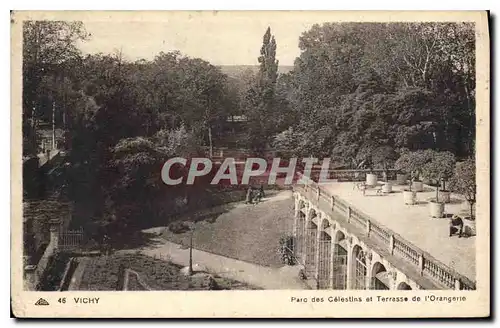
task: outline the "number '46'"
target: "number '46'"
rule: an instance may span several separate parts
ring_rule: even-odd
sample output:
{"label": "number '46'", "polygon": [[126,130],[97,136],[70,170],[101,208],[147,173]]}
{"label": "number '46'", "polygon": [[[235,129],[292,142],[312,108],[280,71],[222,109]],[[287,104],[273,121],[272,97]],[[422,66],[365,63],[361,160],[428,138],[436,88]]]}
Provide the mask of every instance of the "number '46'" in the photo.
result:
{"label": "number '46'", "polygon": [[60,303],[64,303],[62,304],[66,303],[66,298],[59,298],[58,301]]}

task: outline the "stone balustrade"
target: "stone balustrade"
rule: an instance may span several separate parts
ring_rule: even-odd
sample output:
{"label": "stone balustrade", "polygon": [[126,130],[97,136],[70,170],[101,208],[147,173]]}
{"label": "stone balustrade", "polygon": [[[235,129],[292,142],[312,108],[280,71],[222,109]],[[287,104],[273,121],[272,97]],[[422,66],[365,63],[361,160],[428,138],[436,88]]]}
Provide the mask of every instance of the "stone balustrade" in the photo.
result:
{"label": "stone balustrade", "polygon": [[[330,194],[319,186],[317,183],[310,179],[306,179],[306,183],[302,185],[294,185],[294,191],[300,193],[313,204],[326,213],[339,213],[345,218],[347,222],[363,230],[368,237],[382,247],[388,250],[390,254],[408,263],[412,266],[419,272],[421,276],[428,278],[447,289],[474,290],[476,287],[474,282],[464,276],[459,274],[434,258],[396,233],[385,227],[366,214],[353,207],[338,197]],[[354,176],[355,170],[342,170],[339,175],[347,176],[346,171],[349,171],[348,175]]]}

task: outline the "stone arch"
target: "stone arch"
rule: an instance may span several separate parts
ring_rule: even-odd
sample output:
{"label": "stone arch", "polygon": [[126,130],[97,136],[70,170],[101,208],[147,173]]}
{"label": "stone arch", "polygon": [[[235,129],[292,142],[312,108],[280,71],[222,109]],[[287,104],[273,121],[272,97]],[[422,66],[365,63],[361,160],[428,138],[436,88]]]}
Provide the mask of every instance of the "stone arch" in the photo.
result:
{"label": "stone arch", "polygon": [[309,220],[313,220],[314,218],[319,217],[319,215],[318,211],[314,208],[311,207],[309,210],[308,215],[309,213]]}
{"label": "stone arch", "polygon": [[360,290],[366,289],[366,279],[368,271],[367,264],[366,253],[360,245],[357,244],[353,246],[351,261],[352,265],[353,279],[352,283],[354,284],[352,289],[356,289]]}
{"label": "stone arch", "polygon": [[297,204],[297,205],[299,212],[303,210],[304,208],[305,210],[306,205],[304,199],[300,198],[299,197]]}
{"label": "stone arch", "polygon": [[334,244],[332,260],[333,258],[332,269],[333,273],[332,280],[332,289],[347,289],[347,266],[349,262],[348,257],[348,246],[346,236],[343,231],[339,229],[334,232],[332,240],[333,239]]}
{"label": "stone arch", "polygon": [[[325,231],[321,231],[319,234],[318,257],[318,289],[328,289],[330,286],[331,260],[331,256],[332,246],[331,248],[332,239],[330,235]],[[323,223],[326,220],[326,219],[321,222]]]}
{"label": "stone arch", "polygon": [[299,199],[298,206],[299,207],[296,218],[295,217],[296,222],[294,247],[295,251],[295,256],[303,263],[305,259],[305,255],[306,247],[305,243],[306,241],[306,215],[303,210],[305,203],[303,199]]}
{"label": "stone arch", "polygon": [[341,230],[340,229],[336,231],[335,236],[335,242],[338,243],[343,240],[347,240],[346,239],[345,233]]}
{"label": "stone arch", "polygon": [[322,214],[324,215],[320,215],[320,225],[321,231],[325,231],[326,229],[330,227],[330,223],[326,215]]}
{"label": "stone arch", "polygon": [[385,266],[380,262],[375,262],[372,267],[371,276],[371,284],[370,288],[376,290],[386,290],[390,289],[391,284],[390,283],[390,275]]}
{"label": "stone arch", "polygon": [[317,243],[317,238],[318,226],[311,220],[306,221],[305,242],[306,240],[305,251],[305,269],[307,277],[314,277],[316,271],[317,263],[316,255]]}
{"label": "stone arch", "polygon": [[405,282],[400,282],[397,287],[397,290],[412,290],[411,286]]}

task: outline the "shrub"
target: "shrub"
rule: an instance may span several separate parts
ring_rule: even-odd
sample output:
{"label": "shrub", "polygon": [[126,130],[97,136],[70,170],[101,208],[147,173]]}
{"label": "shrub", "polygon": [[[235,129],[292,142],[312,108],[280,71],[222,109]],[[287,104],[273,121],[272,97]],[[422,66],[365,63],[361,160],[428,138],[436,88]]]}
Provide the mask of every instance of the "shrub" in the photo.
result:
{"label": "shrub", "polygon": [[[420,176],[423,168],[425,164],[431,160],[433,151],[429,150],[419,150],[411,152],[405,149],[401,154],[401,155],[395,163],[395,168],[402,171],[410,176],[410,181],[419,181]],[[410,191],[411,189],[411,182],[410,184]]]}
{"label": "shrub", "polygon": [[186,223],[182,221],[174,221],[176,222],[172,222],[169,226],[169,230],[174,233],[177,234],[183,233],[189,231],[190,229],[189,225]]}
{"label": "shrub", "polygon": [[[431,160],[424,165],[422,169],[422,174],[426,177],[437,182],[436,191],[436,201],[438,201],[438,196],[440,180],[441,181],[445,182],[452,176],[455,163],[455,156],[451,153],[447,151],[441,152],[437,152],[433,151],[431,155]],[[444,184],[442,189],[446,190]]]}
{"label": "shrub", "polygon": [[474,159],[470,158],[463,162],[457,163],[452,177],[450,180],[450,186],[452,190],[462,194],[469,203],[470,207],[470,211],[471,219],[473,219],[473,207],[476,201],[476,187],[477,189],[475,173],[476,168]]}
{"label": "shrub", "polygon": [[280,238],[279,245],[279,249],[278,251],[280,255],[281,259],[284,264],[290,265],[294,265],[296,264],[296,260],[293,251],[295,241],[295,237],[294,236],[286,235],[288,236],[283,236]]}

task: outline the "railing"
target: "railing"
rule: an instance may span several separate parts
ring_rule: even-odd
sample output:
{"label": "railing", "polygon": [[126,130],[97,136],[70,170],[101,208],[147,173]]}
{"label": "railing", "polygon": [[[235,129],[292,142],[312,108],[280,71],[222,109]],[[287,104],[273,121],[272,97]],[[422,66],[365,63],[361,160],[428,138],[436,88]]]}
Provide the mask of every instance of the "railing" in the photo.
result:
{"label": "railing", "polygon": [[371,236],[373,236],[379,239],[386,245],[390,245],[391,235],[390,231],[384,228],[377,223],[370,221],[370,228]]}
{"label": "railing", "polygon": [[78,230],[72,230],[64,231],[62,228],[59,233],[59,238],[58,249],[65,251],[69,251],[78,249],[83,245],[84,232],[82,228]]}
{"label": "railing", "polygon": [[[452,273],[443,265],[438,262],[434,261],[424,258],[423,261],[423,275],[424,275],[439,281],[447,286],[452,289],[456,288],[456,279]],[[459,284],[462,285],[462,284],[459,280]]]}
{"label": "railing", "polygon": [[[334,169],[328,171],[326,175],[328,179],[334,179],[338,181],[364,181],[366,178],[366,174],[375,174],[379,180],[383,180],[386,178],[389,180],[396,180],[396,175],[400,170],[392,169],[385,170],[379,169],[370,170],[368,169],[363,169],[359,170],[355,169],[340,170]],[[311,178],[316,180],[320,175],[320,170],[314,168],[311,172]]]}
{"label": "railing", "polygon": [[402,259],[414,266],[421,275],[431,279],[449,289],[472,290],[476,289],[475,283],[466,277],[461,275],[434,258],[429,253],[425,252],[391,230],[385,227],[366,214],[358,210],[338,197],[331,194],[320,187],[317,183],[310,179],[305,178],[308,182],[303,185],[295,185],[294,190],[300,192],[308,199],[319,206],[320,199],[329,200],[328,210],[332,212],[336,211],[342,214],[348,222],[365,229],[366,235],[377,240],[386,247],[390,254]]}
{"label": "railing", "polygon": [[419,252],[409,245],[405,241],[401,240],[398,238],[394,238],[394,244],[393,253],[405,259],[415,265],[419,265]]}
{"label": "railing", "polygon": [[359,212],[353,208],[351,207],[349,207],[350,217],[349,216],[350,222],[351,222],[359,226],[360,227],[365,227],[367,226],[367,222],[368,220]]}

